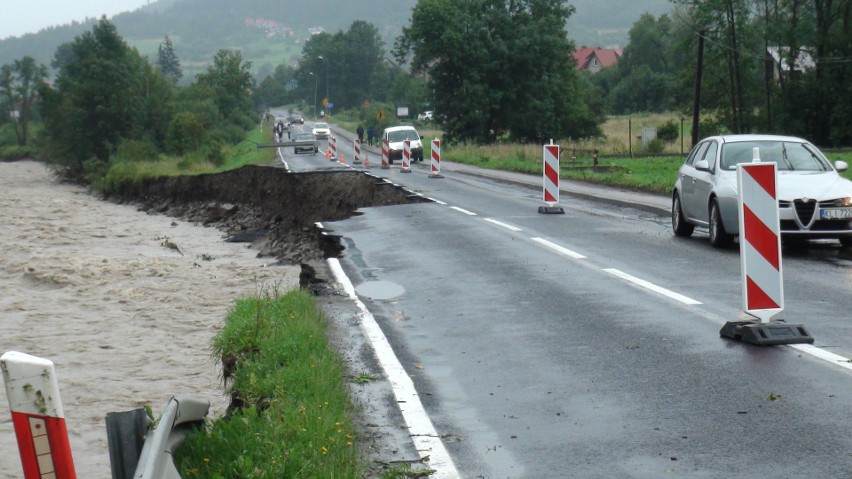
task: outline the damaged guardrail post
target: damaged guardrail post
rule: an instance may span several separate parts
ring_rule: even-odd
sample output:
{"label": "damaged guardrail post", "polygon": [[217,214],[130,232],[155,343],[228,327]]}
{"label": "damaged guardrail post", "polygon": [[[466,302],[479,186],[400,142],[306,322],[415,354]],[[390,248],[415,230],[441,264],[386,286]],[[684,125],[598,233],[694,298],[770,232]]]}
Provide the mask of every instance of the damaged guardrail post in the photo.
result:
{"label": "damaged guardrail post", "polygon": [[148,432],[133,478],[138,479],[182,479],[173,461],[173,453],[181,443],[192,427],[201,423],[208,413],[210,405],[209,401],[183,396],[171,398],[154,429]]}

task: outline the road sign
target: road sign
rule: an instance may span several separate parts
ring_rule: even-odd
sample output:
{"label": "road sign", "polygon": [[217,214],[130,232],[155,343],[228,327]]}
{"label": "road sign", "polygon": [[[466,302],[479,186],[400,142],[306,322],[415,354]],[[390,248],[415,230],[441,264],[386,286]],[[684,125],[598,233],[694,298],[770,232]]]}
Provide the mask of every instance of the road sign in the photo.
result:
{"label": "road sign", "polygon": [[377,114],[377,119],[380,121],[384,121],[386,117],[384,110],[380,110]]}
{"label": "road sign", "polygon": [[325,107],[327,107],[329,106],[329,102],[328,98],[324,98],[322,101],[322,105]]}

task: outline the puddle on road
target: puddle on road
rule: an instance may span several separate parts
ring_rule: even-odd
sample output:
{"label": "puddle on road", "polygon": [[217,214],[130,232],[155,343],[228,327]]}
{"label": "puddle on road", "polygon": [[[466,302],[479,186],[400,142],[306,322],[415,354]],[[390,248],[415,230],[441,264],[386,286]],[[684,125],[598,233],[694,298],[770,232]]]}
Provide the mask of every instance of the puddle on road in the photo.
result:
{"label": "puddle on road", "polygon": [[389,300],[398,297],[405,293],[405,289],[400,285],[396,283],[388,281],[381,280],[379,281],[371,281],[360,284],[355,289],[356,293],[361,296],[376,300]]}

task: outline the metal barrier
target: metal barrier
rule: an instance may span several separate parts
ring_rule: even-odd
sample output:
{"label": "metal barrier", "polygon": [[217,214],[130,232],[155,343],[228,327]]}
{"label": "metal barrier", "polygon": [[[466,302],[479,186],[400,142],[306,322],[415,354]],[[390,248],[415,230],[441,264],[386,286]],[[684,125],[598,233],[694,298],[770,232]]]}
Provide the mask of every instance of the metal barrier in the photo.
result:
{"label": "metal barrier", "polygon": [[[192,429],[201,423],[208,413],[210,405],[209,401],[183,396],[171,398],[154,429],[149,430],[145,437],[145,441],[133,474],[133,479],[182,479],[173,461],[173,453]],[[110,441],[110,454],[111,460],[122,455],[120,451],[112,451],[113,444],[120,448],[118,441]],[[117,467],[113,465],[113,479],[124,479],[123,476],[115,477]],[[130,434],[134,434],[131,429]]]}

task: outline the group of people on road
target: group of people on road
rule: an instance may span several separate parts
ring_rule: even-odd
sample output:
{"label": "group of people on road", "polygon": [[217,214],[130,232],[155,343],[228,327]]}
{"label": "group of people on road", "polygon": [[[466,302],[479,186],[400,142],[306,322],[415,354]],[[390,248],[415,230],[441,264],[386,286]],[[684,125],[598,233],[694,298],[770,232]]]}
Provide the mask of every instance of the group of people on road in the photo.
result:
{"label": "group of people on road", "polygon": [[290,139],[290,134],[289,125],[284,124],[283,120],[279,120],[274,126],[273,129],[276,138],[276,142],[281,143],[283,140],[283,136],[285,131],[287,132],[288,140]]}
{"label": "group of people on road", "polygon": [[[375,132],[372,126],[369,126],[366,131],[367,135],[367,144],[371,147],[373,144],[373,139],[376,138]],[[359,142],[363,143],[365,130],[364,130],[363,126],[359,124],[356,130]]]}

